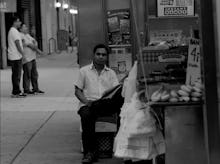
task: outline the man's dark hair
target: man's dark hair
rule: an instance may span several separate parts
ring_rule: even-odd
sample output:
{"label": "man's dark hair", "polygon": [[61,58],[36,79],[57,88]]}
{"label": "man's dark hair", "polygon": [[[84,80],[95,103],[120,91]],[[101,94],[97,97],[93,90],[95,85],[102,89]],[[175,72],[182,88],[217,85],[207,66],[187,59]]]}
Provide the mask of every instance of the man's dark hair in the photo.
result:
{"label": "man's dark hair", "polygon": [[94,54],[98,48],[104,48],[106,51],[108,55],[110,51],[108,47],[104,44],[98,44],[94,47],[93,52]]}
{"label": "man's dark hair", "polygon": [[21,30],[23,25],[27,25],[25,23],[21,23],[19,30]]}
{"label": "man's dark hair", "polygon": [[19,18],[19,20],[21,19],[17,16],[13,16],[11,19],[11,25],[15,24],[13,23],[16,22]]}

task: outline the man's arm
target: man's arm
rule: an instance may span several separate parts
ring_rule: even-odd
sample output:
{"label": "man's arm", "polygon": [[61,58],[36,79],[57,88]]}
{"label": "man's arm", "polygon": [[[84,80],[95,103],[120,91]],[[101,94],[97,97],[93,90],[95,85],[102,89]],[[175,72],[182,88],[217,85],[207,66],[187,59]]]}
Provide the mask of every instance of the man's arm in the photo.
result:
{"label": "man's arm", "polygon": [[92,101],[87,99],[84,94],[82,90],[76,86],[75,87],[75,95],[80,101],[81,102],[86,105],[89,106],[91,106]]}
{"label": "man's arm", "polygon": [[15,44],[18,50],[22,55],[23,57],[24,55],[24,54],[20,44],[19,40],[15,40]]}

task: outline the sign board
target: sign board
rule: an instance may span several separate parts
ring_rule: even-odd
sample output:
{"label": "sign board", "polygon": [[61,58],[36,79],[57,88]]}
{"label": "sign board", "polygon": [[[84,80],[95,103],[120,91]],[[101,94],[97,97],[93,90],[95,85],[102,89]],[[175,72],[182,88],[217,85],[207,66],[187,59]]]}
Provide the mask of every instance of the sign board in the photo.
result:
{"label": "sign board", "polygon": [[189,43],[188,56],[187,68],[186,79],[186,84],[192,85],[197,81],[201,81],[201,63],[200,58],[201,58],[200,54],[200,50],[199,41],[198,39],[191,38]]}
{"label": "sign board", "polygon": [[0,0],[0,12],[16,12],[17,10],[16,11],[17,7],[17,0]]}
{"label": "sign board", "polygon": [[157,15],[160,16],[194,16],[194,0],[157,0]]}
{"label": "sign board", "polygon": [[132,66],[132,55],[129,49],[131,48],[129,47],[121,47],[119,48],[112,48],[111,50],[111,54],[109,54],[109,64],[110,68],[114,70],[116,73],[119,79],[123,78],[130,70]]}

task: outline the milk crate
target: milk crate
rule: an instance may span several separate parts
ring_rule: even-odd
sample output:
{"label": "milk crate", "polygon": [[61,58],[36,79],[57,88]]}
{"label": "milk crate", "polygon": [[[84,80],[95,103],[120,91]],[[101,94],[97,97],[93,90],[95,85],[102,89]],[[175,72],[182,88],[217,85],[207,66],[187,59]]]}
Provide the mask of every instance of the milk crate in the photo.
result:
{"label": "milk crate", "polygon": [[115,134],[114,132],[96,132],[96,140],[97,138],[96,142],[97,148],[98,157],[101,158],[112,158],[113,150],[113,145]]}

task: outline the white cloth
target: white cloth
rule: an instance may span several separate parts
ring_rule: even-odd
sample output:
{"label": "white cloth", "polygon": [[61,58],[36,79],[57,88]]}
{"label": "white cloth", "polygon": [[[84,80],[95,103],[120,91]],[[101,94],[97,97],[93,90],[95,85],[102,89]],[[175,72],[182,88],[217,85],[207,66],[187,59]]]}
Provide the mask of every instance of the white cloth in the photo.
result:
{"label": "white cloth", "polygon": [[[93,64],[91,64],[86,66],[85,66],[80,69],[78,79],[75,85],[79,88],[82,89],[85,96],[88,100],[96,100],[100,98],[106,90],[110,89],[115,86],[119,84],[117,77],[114,71],[111,69],[105,66],[100,75],[98,75],[98,73]],[[83,106],[83,105],[80,101],[79,106],[79,107]]]}
{"label": "white cloth", "polygon": [[[36,51],[32,50],[30,47],[24,46],[24,51],[23,64],[24,64],[33,60],[36,59]],[[22,39],[24,45],[27,44],[34,44],[34,45],[36,44],[35,39],[28,34],[25,34],[21,33]]]}
{"label": "white cloth", "polygon": [[22,58],[22,55],[18,50],[16,46],[15,41],[18,40],[22,49],[23,49],[22,40],[20,32],[14,27],[11,27],[8,34],[8,59],[11,60],[18,60]]}

